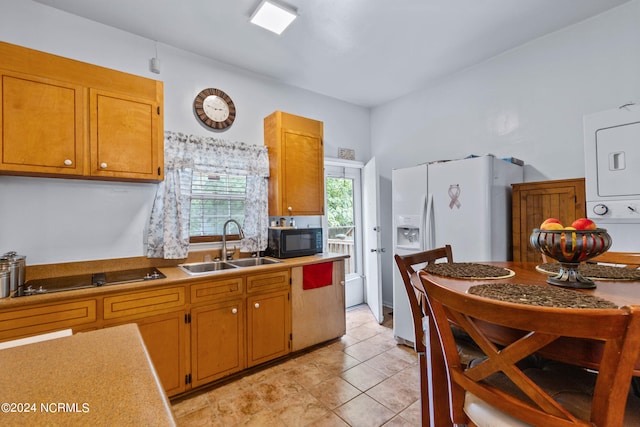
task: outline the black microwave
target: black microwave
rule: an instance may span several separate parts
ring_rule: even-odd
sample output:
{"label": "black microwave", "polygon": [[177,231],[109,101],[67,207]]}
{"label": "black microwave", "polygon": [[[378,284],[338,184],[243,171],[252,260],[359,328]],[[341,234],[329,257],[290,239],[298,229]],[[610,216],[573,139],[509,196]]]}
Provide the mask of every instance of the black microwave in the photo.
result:
{"label": "black microwave", "polygon": [[268,239],[268,247],[266,251],[266,255],[278,258],[287,258],[311,255],[322,252],[323,245],[322,228],[294,228],[275,227],[269,228]]}

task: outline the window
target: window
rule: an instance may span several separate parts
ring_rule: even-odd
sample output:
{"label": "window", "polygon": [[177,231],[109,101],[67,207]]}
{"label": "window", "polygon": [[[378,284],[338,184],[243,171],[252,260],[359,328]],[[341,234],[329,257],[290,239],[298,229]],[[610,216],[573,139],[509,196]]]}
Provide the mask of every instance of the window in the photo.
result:
{"label": "window", "polygon": [[245,213],[246,187],[246,176],[242,176],[219,174],[210,174],[194,171],[191,189],[190,224],[190,242],[198,242],[219,240],[223,233],[222,229],[225,222],[230,219],[234,219],[243,225]]}

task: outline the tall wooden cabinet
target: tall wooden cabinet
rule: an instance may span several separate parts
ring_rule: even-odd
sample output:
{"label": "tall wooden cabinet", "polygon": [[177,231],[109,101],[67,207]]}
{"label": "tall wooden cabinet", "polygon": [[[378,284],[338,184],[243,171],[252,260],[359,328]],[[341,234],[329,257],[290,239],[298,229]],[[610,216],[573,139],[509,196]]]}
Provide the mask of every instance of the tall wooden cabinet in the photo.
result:
{"label": "tall wooden cabinet", "polygon": [[0,174],[99,179],[156,181],[163,179],[163,82],[145,78],[5,43],[0,42],[0,153]]}
{"label": "tall wooden cabinet", "polygon": [[529,239],[532,230],[539,227],[546,218],[553,217],[558,219],[565,225],[570,225],[576,218],[586,217],[585,190],[584,178],[558,180],[512,184],[512,219],[513,241],[513,261],[524,261],[541,262],[541,254],[530,246]]}
{"label": "tall wooden cabinet", "polygon": [[270,165],[269,192],[269,216],[283,216],[324,215],[324,163],[323,126],[322,122],[283,112],[276,111],[264,119],[264,131],[265,145],[268,149]]}

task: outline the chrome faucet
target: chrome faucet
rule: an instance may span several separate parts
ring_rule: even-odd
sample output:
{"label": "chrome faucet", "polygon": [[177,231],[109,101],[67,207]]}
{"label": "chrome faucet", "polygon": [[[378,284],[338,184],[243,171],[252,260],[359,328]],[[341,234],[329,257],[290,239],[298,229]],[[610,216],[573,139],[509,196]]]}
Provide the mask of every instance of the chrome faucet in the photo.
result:
{"label": "chrome faucet", "polygon": [[227,261],[227,251],[226,240],[227,232],[226,234],[227,227],[229,223],[235,223],[238,229],[238,232],[240,239],[244,239],[244,234],[243,230],[241,226],[237,221],[233,219],[230,219],[225,222],[223,226],[222,245],[222,250],[221,257],[223,261]]}

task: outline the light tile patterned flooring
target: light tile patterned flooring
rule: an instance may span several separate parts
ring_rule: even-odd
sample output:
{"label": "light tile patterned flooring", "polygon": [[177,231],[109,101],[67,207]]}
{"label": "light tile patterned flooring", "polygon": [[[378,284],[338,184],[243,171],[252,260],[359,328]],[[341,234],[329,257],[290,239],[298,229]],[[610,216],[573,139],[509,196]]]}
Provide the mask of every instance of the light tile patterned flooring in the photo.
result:
{"label": "light tile patterned flooring", "polygon": [[347,332],[339,341],[241,378],[235,381],[176,402],[172,406],[179,426],[352,426],[356,427],[395,426],[420,426],[420,390],[417,354],[410,347],[397,344],[393,336],[392,319],[386,310],[383,325],[377,323],[365,304],[347,310]]}

